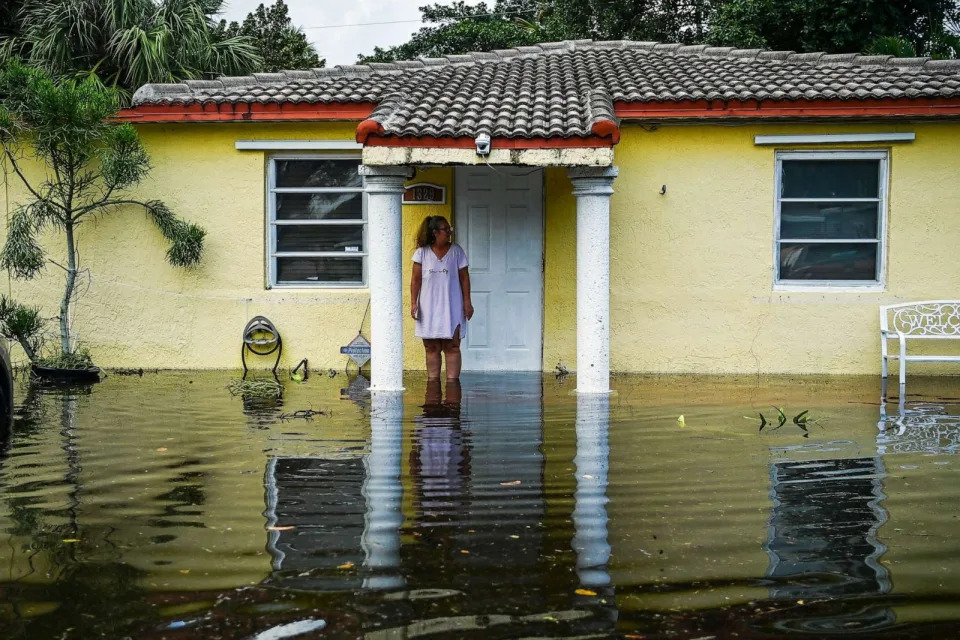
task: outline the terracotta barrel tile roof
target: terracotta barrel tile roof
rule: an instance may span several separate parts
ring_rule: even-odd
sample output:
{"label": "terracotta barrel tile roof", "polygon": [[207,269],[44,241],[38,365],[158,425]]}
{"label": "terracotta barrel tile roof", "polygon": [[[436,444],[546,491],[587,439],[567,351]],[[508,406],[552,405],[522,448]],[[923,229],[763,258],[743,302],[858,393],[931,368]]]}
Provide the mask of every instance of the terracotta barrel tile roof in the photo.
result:
{"label": "terracotta barrel tile roof", "polygon": [[268,103],[376,103],[368,130],[390,135],[432,137],[489,135],[508,138],[583,137],[616,130],[615,102],[656,104],[696,101],[768,101],[960,98],[960,61],[849,54],[799,53],[625,41],[592,42],[587,40],[551,43],[440,58],[273,73],[170,84],[145,85],[134,95],[134,106]]}

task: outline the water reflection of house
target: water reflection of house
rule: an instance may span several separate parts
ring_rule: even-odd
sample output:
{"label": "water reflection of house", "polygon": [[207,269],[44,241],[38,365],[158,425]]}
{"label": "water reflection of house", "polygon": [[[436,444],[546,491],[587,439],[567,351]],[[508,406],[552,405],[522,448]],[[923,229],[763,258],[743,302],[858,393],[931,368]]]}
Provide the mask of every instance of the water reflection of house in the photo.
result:
{"label": "water reflection of house", "polygon": [[887,520],[887,513],[880,504],[885,497],[882,484],[887,472],[881,457],[864,458],[778,462],[771,466],[771,497],[774,504],[769,523],[769,536],[764,546],[771,560],[767,575],[771,580],[770,595],[772,599],[807,603],[828,602],[821,609],[798,612],[796,618],[780,617],[777,624],[780,628],[822,633],[885,628],[894,621],[893,611],[872,599],[888,593],[891,588],[890,575],[879,560],[887,548],[878,540],[877,531]]}
{"label": "water reflection of house", "polygon": [[[546,504],[543,475],[541,377],[525,375],[488,378],[479,386],[469,386],[461,401],[457,393],[452,401],[449,385],[442,406],[428,392],[421,415],[416,418],[410,460],[415,526],[422,534],[417,544],[404,547],[404,561],[432,567],[431,572],[418,574],[424,585],[441,583],[452,588],[462,587],[464,575],[472,575],[474,585],[485,587],[501,581],[504,589],[522,591],[544,580],[543,552]],[[535,600],[537,589],[531,589],[528,595]],[[510,567],[509,577],[502,574],[504,567]]]}
{"label": "water reflection of house", "polygon": [[268,543],[274,573],[266,582],[280,584],[284,587],[313,590],[358,588],[363,581],[353,573],[341,571],[336,568],[349,563],[359,567],[363,560],[361,542],[366,506],[361,487],[365,476],[363,460],[359,458],[330,459],[306,457],[280,457],[270,459],[266,472],[266,484]]}
{"label": "water reflection of house", "polygon": [[[582,632],[609,632],[615,624],[615,602],[608,586],[605,499],[607,421],[593,427],[597,438],[585,439],[577,460],[578,483],[589,483],[573,520],[547,511],[541,376],[485,378],[464,392],[462,399],[447,393],[441,402],[430,396],[412,420],[403,420],[403,405],[378,395],[372,397],[370,450],[365,457],[274,457],[265,472],[268,542],[273,571],[265,585],[305,591],[341,591],[360,597],[375,590],[381,593],[365,602],[386,621],[389,628],[370,627],[368,637],[405,637],[423,629],[454,634],[493,632],[509,637],[543,627]],[[583,586],[600,592],[598,599],[574,595]],[[596,583],[577,575],[584,572],[607,577]],[[403,459],[408,461],[408,479],[401,475]]]}

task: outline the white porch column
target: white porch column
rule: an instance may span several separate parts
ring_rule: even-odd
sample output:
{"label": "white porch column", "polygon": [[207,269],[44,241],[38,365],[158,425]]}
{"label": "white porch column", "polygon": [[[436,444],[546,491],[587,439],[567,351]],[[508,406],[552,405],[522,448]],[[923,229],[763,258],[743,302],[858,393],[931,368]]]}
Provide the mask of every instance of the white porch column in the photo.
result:
{"label": "white porch column", "polygon": [[401,213],[404,182],[410,177],[410,168],[405,166],[372,166],[362,165],[359,172],[365,177],[365,189],[368,200],[368,278],[371,306],[371,391],[397,391],[403,389],[403,339],[402,326],[403,318]]}
{"label": "white porch column", "polygon": [[577,203],[577,393],[609,393],[610,362],[609,282],[610,224],[609,219],[610,197],[614,191],[612,184],[618,173],[617,167],[578,167],[568,170]]}

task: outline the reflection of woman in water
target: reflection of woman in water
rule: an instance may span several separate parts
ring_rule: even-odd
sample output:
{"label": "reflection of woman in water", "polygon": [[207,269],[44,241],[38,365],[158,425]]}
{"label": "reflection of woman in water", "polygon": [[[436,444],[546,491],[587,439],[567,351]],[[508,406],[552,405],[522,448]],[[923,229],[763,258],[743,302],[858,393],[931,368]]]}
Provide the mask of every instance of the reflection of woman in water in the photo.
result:
{"label": "reflection of woman in water", "polygon": [[414,431],[410,465],[414,481],[414,500],[419,516],[431,519],[439,517],[448,521],[455,520],[454,509],[465,502],[465,479],[469,474],[469,454],[460,426],[460,407],[462,390],[458,380],[447,380],[446,401],[441,401],[441,384],[439,379],[428,380],[422,414],[414,419],[419,425]]}
{"label": "reflection of woman in water", "polygon": [[446,361],[446,378],[459,379],[461,365],[460,342],[465,334],[466,322],[473,316],[467,258],[463,249],[452,241],[452,228],[443,216],[427,216],[420,227],[416,239],[418,247],[412,258],[414,263],[411,281],[411,315],[416,321],[416,336],[423,339],[428,379],[439,379],[441,367],[441,352]]}

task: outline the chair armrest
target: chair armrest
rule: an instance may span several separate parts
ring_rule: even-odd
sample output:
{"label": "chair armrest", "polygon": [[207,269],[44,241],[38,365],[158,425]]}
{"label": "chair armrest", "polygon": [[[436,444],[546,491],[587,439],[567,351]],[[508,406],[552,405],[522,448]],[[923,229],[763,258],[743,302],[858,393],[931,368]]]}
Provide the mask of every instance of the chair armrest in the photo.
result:
{"label": "chair armrest", "polygon": [[899,341],[900,349],[901,362],[905,361],[906,353],[906,341],[907,335],[900,331],[896,331],[896,334]]}

